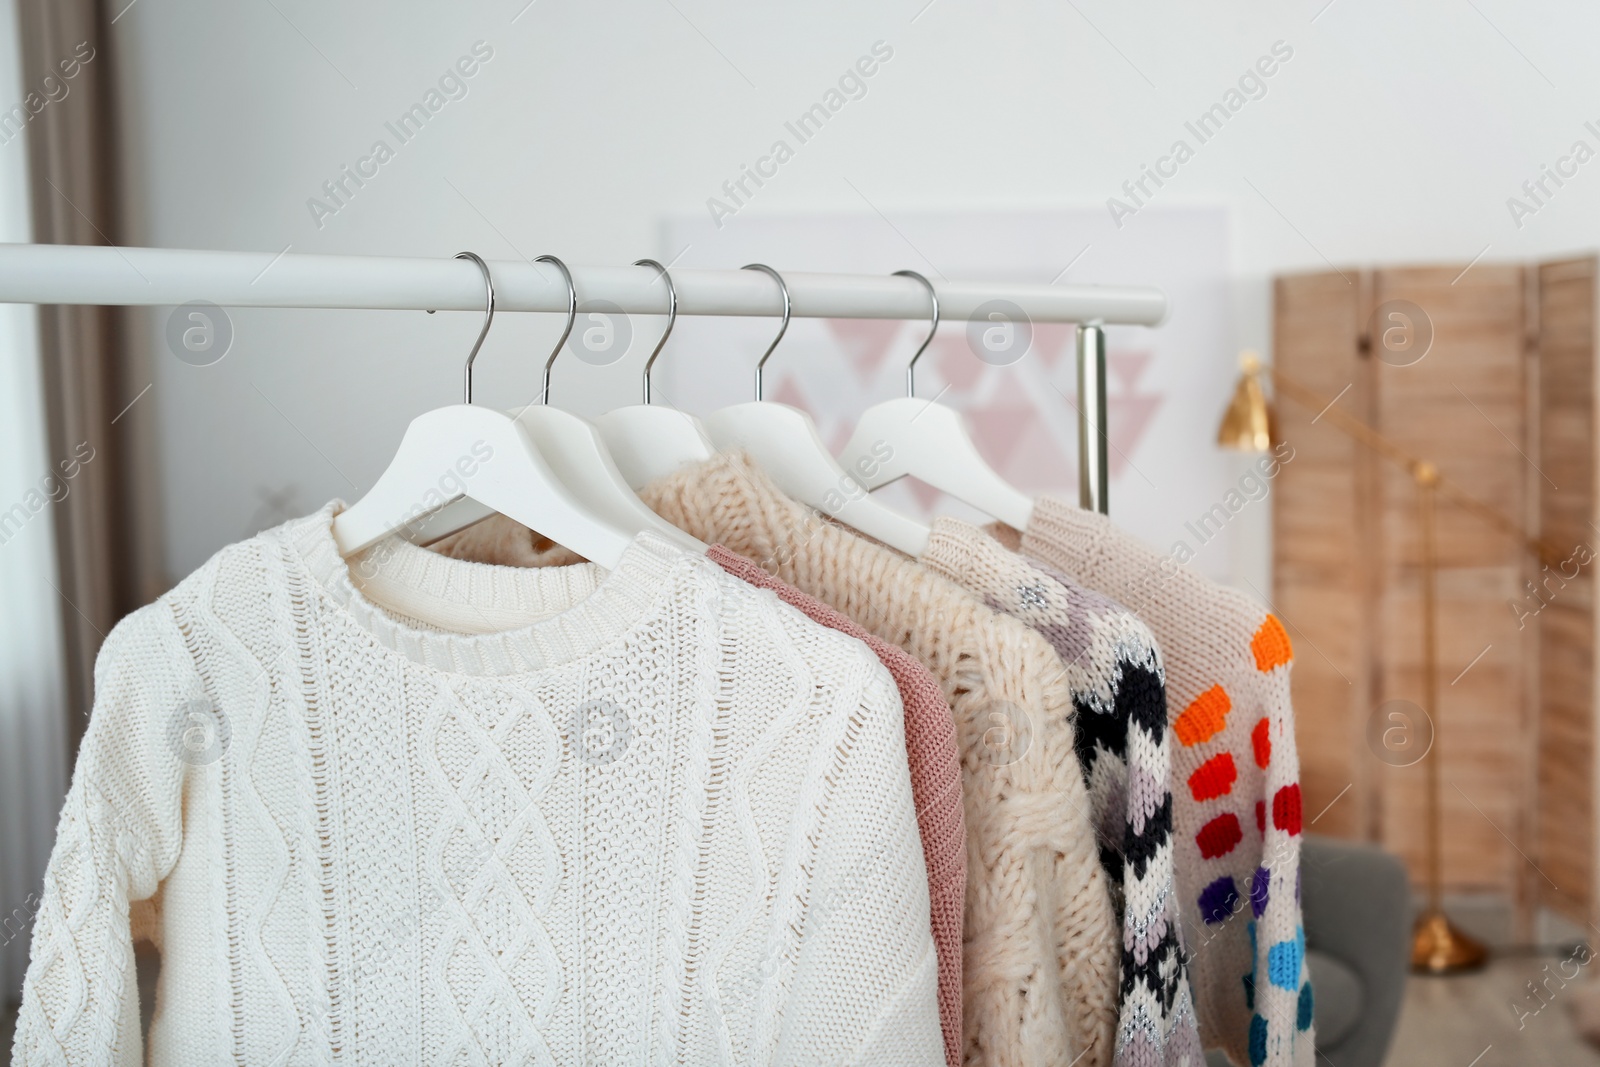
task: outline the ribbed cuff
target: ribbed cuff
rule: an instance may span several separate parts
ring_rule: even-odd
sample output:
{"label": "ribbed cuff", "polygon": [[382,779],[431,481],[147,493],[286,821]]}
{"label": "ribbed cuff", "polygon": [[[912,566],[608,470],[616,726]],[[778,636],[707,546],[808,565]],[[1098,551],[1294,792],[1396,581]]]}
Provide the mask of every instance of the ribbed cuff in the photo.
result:
{"label": "ribbed cuff", "polygon": [[970,572],[973,559],[973,534],[980,534],[976,528],[960,520],[940,516],[931,522],[929,543],[918,561],[963,588],[971,589]]}
{"label": "ribbed cuff", "polygon": [[1099,553],[1098,549],[1108,530],[1109,522],[1106,516],[1088,511],[1058,498],[1042,495],[1036,499],[1034,509],[1027,527],[1023,532],[1021,544],[1023,553],[1051,564],[1069,576],[1083,581],[1092,575]]}

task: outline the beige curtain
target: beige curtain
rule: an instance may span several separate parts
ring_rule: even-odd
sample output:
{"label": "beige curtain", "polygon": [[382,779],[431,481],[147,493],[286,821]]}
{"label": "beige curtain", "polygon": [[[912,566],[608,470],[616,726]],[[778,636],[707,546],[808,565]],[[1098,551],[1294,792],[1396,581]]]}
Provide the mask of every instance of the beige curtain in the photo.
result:
{"label": "beige curtain", "polygon": [[[152,503],[157,498],[140,433],[149,425],[149,396],[129,408],[149,380],[128,362],[126,312],[112,308],[51,305],[38,308],[42,377],[48,417],[48,449],[52,463],[93,450],[94,459],[81,467],[66,498],[52,507],[59,565],[56,585],[63,599],[69,755],[76,752],[92,699],[93,662],[103,638],[121,617],[162,591],[153,558]],[[79,60],[67,95],[32,114],[26,124],[34,242],[63,244],[122,244],[116,181],[117,161],[112,89],[115,71],[109,20],[117,15],[94,0],[17,0],[24,94],[61,83],[63,61]]]}

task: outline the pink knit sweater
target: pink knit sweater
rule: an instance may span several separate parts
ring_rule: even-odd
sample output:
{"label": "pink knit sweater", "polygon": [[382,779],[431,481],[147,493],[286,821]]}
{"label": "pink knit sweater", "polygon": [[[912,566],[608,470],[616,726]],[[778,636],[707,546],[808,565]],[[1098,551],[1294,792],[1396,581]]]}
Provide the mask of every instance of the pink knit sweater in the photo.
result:
{"label": "pink knit sweater", "polygon": [[[903,650],[871,634],[843,614],[764,571],[752,561],[719,545],[713,545],[706,554],[727,572],[756,587],[768,590],[818,623],[862,641],[889,670],[901,694],[904,709],[907,756],[928,878],[932,933],[938,958],[938,999],[947,1065],[961,1064],[963,903],[967,876],[965,825],[962,807],[959,755],[953,716],[937,682],[927,668]],[[576,562],[577,558],[507,518],[497,516],[432,545],[436,552],[471,562],[527,567]]]}

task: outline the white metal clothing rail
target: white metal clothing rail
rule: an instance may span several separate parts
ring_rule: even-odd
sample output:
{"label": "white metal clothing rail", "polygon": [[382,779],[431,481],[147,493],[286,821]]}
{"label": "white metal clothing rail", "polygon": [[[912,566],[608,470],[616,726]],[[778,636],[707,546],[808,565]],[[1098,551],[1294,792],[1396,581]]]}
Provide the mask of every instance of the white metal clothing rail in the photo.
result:
{"label": "white metal clothing rail", "polygon": [[[174,305],[200,299],[222,306],[371,309],[482,310],[483,276],[472,262],[450,259],[262,253],[83,246],[0,244],[0,302],[114,305]],[[943,318],[967,320],[985,302],[1001,298],[1017,305],[1032,321],[1156,325],[1166,313],[1166,296],[1156,288],[1019,285],[934,280]],[[905,277],[784,272],[795,317],[919,319],[928,316],[928,296],[920,283]],[[771,279],[755,271],[673,269],[681,315],[780,315],[782,301]],[[581,301],[605,300],[633,314],[666,314],[666,290],[653,268],[627,266],[571,267]],[[564,313],[568,299],[564,281],[555,268],[520,260],[491,260],[499,310]]]}
{"label": "white metal clothing rail", "polygon": [[[451,258],[383,257],[51,245],[0,244],[0,303],[112,305],[176,305],[200,299],[224,307],[252,307],[478,311],[483,307],[483,278],[474,263]],[[1031,322],[1078,323],[1080,502],[1086,508],[1106,512],[1104,325],[1158,325],[1168,311],[1165,294],[1157,288],[1005,284],[935,280],[942,319],[970,320],[994,300],[1009,301]],[[930,312],[926,290],[915,279],[892,276],[784,272],[795,317],[925,319]],[[673,270],[680,315],[781,315],[782,299],[769,276],[747,270]],[[667,291],[653,268],[631,266],[571,267],[582,307],[603,300],[630,314],[667,314]],[[559,270],[521,260],[490,261],[499,311],[565,312],[569,295]]]}

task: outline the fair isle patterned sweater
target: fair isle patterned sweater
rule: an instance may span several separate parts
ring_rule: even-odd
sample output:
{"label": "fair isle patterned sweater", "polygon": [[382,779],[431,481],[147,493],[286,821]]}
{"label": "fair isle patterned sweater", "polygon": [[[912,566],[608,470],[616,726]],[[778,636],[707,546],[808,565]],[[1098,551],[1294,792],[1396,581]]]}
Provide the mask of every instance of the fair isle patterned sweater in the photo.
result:
{"label": "fair isle patterned sweater", "polygon": [[404,591],[412,608],[386,612],[357,587],[330,534],[334,504],[222,551],[168,594],[117,625],[97,660],[96,698],[47,874],[13,1051],[15,1064],[142,1064],[129,905],[143,901],[164,959],[148,1061],[176,1065],[327,1063],[943,1064],[927,884],[908,774],[900,701],[888,672],[866,647],[657,537],[640,535],[609,574],[591,565],[533,571],[472,565],[387,540],[351,563],[362,577]]}
{"label": "fair isle patterned sweater", "polygon": [[1000,611],[1026,623],[1050,642],[1067,671],[1076,710],[1075,749],[1089,792],[1100,843],[1100,858],[1117,893],[1122,920],[1121,1004],[1114,1062],[1120,1067],[1202,1067],[1203,1057],[1181,943],[1173,876],[1172,803],[1163,670],[1159,651],[1147,627],[1125,608],[1008,549],[980,529],[956,519],[937,518],[921,561]]}
{"label": "fair isle patterned sweater", "polygon": [[1289,679],[1293,649],[1280,621],[1242,594],[1215,584],[1153,551],[1097,514],[1053,498],[1040,497],[1021,541],[1023,553],[1128,606],[1152,629],[1165,657],[1173,747],[1175,870],[1202,1038],[1207,1047],[1222,1047],[1235,1062],[1253,1067],[1309,1067],[1314,1061],[1313,996],[1305,963],[1299,868],[1303,816]]}

